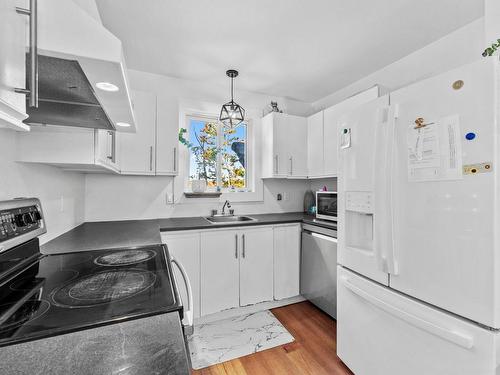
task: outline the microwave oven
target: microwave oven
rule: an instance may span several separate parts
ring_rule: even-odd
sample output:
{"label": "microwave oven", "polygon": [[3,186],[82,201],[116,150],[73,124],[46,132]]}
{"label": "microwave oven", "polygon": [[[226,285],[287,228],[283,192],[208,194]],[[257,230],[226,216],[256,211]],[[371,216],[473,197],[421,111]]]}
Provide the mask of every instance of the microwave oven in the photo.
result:
{"label": "microwave oven", "polygon": [[337,192],[327,191],[317,191],[316,194],[316,218],[326,220],[337,221]]}

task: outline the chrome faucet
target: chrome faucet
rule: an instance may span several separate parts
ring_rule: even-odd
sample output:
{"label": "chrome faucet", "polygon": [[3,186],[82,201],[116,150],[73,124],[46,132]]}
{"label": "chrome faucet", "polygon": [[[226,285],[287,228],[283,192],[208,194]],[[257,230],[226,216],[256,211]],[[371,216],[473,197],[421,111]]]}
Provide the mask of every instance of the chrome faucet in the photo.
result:
{"label": "chrome faucet", "polygon": [[230,204],[229,200],[226,200],[222,208],[221,214],[224,215],[226,215],[225,211],[226,205],[229,209],[231,208],[231,204]]}

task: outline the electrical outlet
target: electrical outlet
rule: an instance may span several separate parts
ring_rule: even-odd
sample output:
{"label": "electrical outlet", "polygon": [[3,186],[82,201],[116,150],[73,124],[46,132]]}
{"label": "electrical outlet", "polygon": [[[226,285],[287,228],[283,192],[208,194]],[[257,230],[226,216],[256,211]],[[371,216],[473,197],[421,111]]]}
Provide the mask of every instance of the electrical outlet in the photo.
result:
{"label": "electrical outlet", "polygon": [[290,199],[290,192],[284,192],[283,196],[285,201],[289,201]]}
{"label": "electrical outlet", "polygon": [[282,195],[283,194],[279,193],[277,195],[277,200],[280,201],[282,200]]}
{"label": "electrical outlet", "polygon": [[167,193],[166,196],[166,203],[169,204],[173,204],[173,195],[169,193]]}

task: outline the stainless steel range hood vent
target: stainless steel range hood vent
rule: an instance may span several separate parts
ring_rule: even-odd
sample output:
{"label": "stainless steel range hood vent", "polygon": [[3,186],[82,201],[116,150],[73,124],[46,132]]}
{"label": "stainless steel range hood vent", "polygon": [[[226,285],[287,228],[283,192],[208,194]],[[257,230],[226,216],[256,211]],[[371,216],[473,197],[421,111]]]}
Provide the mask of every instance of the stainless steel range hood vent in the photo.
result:
{"label": "stainless steel range hood vent", "polygon": [[[24,122],[28,124],[45,124],[114,130],[116,129],[97,98],[92,86],[83,71],[78,61],[48,56],[38,55],[39,104],[37,108],[27,106],[28,117]],[[29,65],[26,70],[29,71]]]}

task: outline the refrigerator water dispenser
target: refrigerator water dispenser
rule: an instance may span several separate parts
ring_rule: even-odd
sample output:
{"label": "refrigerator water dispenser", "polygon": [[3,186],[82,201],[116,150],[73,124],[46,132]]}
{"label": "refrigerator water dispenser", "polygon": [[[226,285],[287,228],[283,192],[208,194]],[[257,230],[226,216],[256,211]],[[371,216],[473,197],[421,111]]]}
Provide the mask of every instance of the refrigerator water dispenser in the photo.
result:
{"label": "refrigerator water dispenser", "polygon": [[373,214],[351,211],[346,211],[345,214],[346,225],[345,223],[346,233],[346,246],[349,247],[369,251],[373,251]]}
{"label": "refrigerator water dispenser", "polygon": [[369,251],[373,251],[373,192],[346,192],[345,198],[346,202],[345,220],[346,222],[346,246]]}

